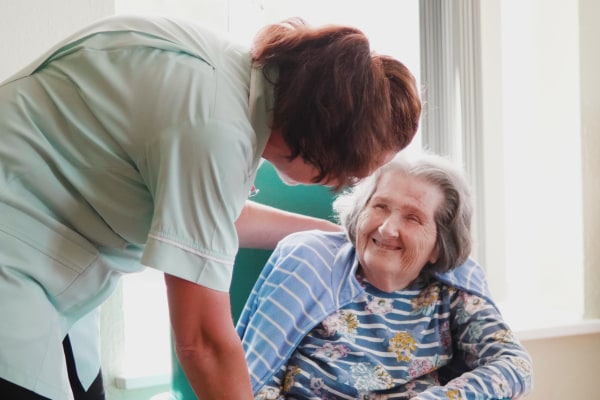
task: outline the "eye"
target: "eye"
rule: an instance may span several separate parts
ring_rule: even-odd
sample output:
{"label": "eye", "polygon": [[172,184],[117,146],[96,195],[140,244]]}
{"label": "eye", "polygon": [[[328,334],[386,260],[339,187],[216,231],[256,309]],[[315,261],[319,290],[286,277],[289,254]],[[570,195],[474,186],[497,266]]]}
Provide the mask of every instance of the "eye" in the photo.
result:
{"label": "eye", "polygon": [[409,221],[413,223],[416,223],[420,224],[421,222],[421,220],[417,215],[413,214],[408,214],[405,218]]}
{"label": "eye", "polygon": [[373,208],[381,210],[383,210],[387,209],[387,205],[383,203],[374,203],[373,206]]}

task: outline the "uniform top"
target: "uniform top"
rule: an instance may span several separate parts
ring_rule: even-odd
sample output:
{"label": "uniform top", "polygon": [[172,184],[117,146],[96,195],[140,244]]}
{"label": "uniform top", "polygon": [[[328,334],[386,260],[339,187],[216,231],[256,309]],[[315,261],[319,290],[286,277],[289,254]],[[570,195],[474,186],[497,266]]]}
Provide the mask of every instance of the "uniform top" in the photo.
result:
{"label": "uniform top", "polygon": [[0,265],[8,265],[41,284],[59,312],[76,318],[98,305],[109,295],[120,273],[138,271],[142,264],[220,291],[228,291],[238,242],[234,224],[249,193],[270,129],[273,90],[259,70],[252,69],[249,51],[189,22],[161,17],[118,16],[104,19],[70,37],[0,86],[0,242],[2,246]]}

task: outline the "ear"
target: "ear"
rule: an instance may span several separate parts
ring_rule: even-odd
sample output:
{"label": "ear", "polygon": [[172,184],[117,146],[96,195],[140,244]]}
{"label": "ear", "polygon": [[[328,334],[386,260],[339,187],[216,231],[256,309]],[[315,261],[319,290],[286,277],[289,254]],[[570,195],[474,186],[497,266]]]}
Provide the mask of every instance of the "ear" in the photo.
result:
{"label": "ear", "polygon": [[438,261],[439,257],[439,253],[438,246],[437,243],[435,247],[432,251],[428,260],[430,264],[431,263],[432,264]]}

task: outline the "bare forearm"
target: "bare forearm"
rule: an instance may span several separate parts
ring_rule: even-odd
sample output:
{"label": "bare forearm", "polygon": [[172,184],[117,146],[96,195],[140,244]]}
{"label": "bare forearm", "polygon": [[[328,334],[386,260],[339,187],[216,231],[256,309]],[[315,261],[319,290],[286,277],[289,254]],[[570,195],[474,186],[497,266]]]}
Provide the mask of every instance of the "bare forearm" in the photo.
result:
{"label": "bare forearm", "polygon": [[249,400],[253,398],[248,370],[240,340],[234,328],[230,308],[229,293],[214,290],[170,275],[165,274],[170,316],[176,354],[191,386],[199,399],[222,400]]}
{"label": "bare forearm", "polygon": [[202,346],[202,351],[181,349],[176,349],[180,363],[196,396],[200,399],[228,400],[233,399],[248,400],[253,399],[250,381],[241,345],[219,350],[210,346]]}
{"label": "bare forearm", "polygon": [[318,229],[326,231],[340,231],[343,229],[338,225],[324,219],[316,218],[300,214],[289,212],[253,202],[247,201],[242,213],[236,222],[236,226],[240,243],[240,247],[270,249],[274,248],[282,238],[292,233],[304,230]]}

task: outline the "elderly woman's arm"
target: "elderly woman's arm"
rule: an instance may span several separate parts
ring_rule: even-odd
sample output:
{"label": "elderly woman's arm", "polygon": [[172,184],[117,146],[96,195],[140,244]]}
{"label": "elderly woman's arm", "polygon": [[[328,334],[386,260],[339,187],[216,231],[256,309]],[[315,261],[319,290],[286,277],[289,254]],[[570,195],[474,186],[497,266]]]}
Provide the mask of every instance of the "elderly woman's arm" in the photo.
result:
{"label": "elderly woman's arm", "polygon": [[462,367],[462,374],[450,380],[442,387],[433,387],[417,396],[416,399],[425,400],[445,398],[455,392],[456,398],[473,399],[514,399],[522,397],[531,391],[533,384],[533,375],[531,358],[526,349],[519,343],[495,306],[480,297],[459,290],[452,306],[452,331],[455,361],[459,371]]}

